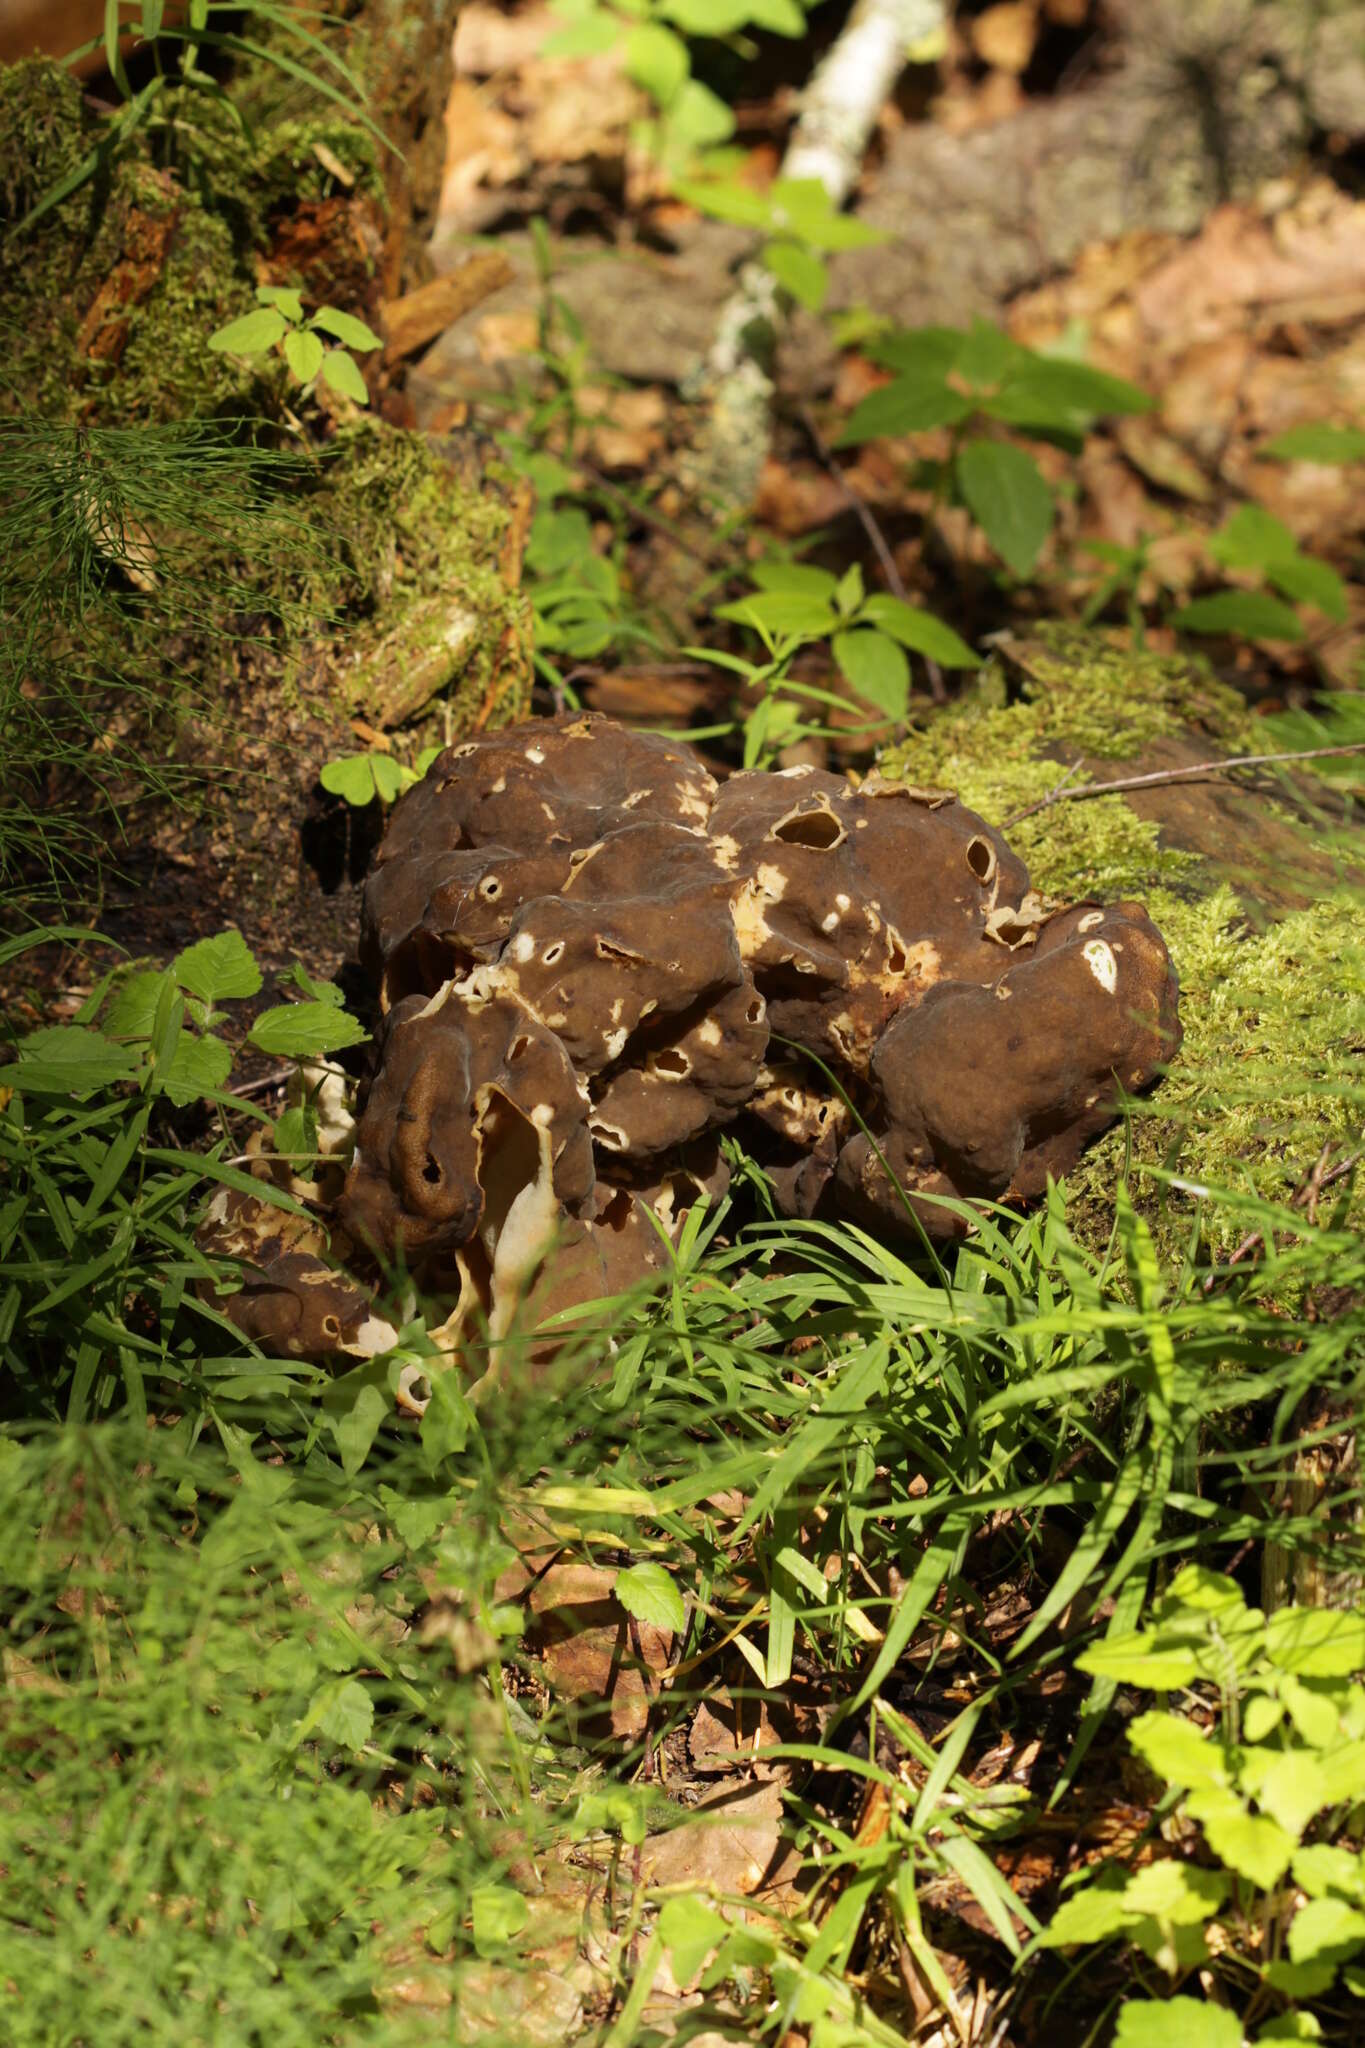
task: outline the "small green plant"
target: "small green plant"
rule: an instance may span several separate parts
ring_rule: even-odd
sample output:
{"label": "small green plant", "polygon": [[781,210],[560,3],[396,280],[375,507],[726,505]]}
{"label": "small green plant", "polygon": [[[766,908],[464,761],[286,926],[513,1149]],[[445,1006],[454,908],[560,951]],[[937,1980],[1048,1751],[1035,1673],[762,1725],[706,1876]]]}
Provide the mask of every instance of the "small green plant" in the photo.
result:
{"label": "small green plant", "polygon": [[652,98],[658,112],[645,137],[666,165],[688,164],[699,151],[727,142],[736,130],[734,113],[713,91],[694,77],[688,39],[701,38],[724,41],[743,48],[743,31],[757,29],[798,40],[806,31],[806,11],[797,0],[614,0],[610,7],[599,0],[556,0],[554,12],[566,25],[543,46],[546,56],[588,56],[606,53],[623,43],[626,72]]}
{"label": "small green plant", "polygon": [[1137,1946],[1176,1986],[1193,1972],[1229,1966],[1228,1986],[1259,1980],[1239,2020],[1221,2007],[1182,1999],[1125,2007],[1117,2041],[1136,2048],[1193,2006],[1185,2041],[1240,2048],[1245,2034],[1260,2041],[1317,2038],[1317,2024],[1307,2014],[1277,2016],[1252,2033],[1267,2011],[1341,1987],[1365,1997],[1365,1868],[1359,1828],[1365,1801],[1365,1613],[1289,1606],[1268,1616],[1247,1604],[1235,1580],[1196,1564],[1179,1571],[1143,1629],[1111,1635],[1078,1658],[1079,1667],[1104,1684],[1184,1696],[1200,1718],[1159,1706],[1136,1717],[1127,1734],[1134,1752],[1165,1788],[1172,1820],[1204,1856],[1162,1856],[1131,1871],[1111,1865],[1064,1900],[1038,1945],[1064,1949],[1121,1938]]}
{"label": "small green plant", "polygon": [[394,802],[407,789],[423,778],[431,764],[443,750],[433,745],[420,751],[411,765],[389,753],[374,751],[335,758],[323,764],[318,779],[325,791],[340,797],[355,808],[363,808],[376,801],[385,806]]}
{"label": "small green plant", "polygon": [[1346,589],[1339,575],[1327,562],[1301,551],[1291,529],[1257,504],[1250,502],[1240,505],[1207,541],[1207,551],[1214,564],[1233,573],[1252,576],[1271,588],[1231,588],[1194,600],[1171,615],[1170,624],[1179,630],[1203,633],[1233,633],[1260,640],[1302,641],[1307,631],[1295,606],[1309,605],[1337,623],[1347,619]]}
{"label": "small green plant", "polygon": [[[120,100],[95,144],[65,176],[40,195],[12,232],[18,236],[109,166],[147,127],[164,124],[193,154],[200,132],[184,106],[184,99],[215,102],[246,132],[245,120],[224,93],[218,78],[198,60],[202,51],[273,68],[286,79],[320,95],[364,125],[383,148],[388,140],[364,111],[365,90],[350,69],[291,9],[262,0],[190,0],[184,16],[169,14],[164,0],[106,0],[103,32],[63,59],[68,65],[101,50]],[[135,91],[127,72],[123,45],[130,36],[129,56],[151,53],[155,67],[148,81]],[[325,70],[304,60],[318,59]]]}
{"label": "small green plant", "polygon": [[1145,412],[1153,401],[1134,385],[1067,356],[1042,354],[1019,345],[993,324],[978,318],[969,330],[941,327],[891,331],[864,345],[872,359],[895,373],[890,383],[866,397],[853,411],[840,438],[841,446],[946,427],[951,442],[945,458],[921,462],[917,476],[933,490],[936,502],[964,505],[1015,578],[1031,576],[1056,519],[1053,492],[1034,457],[1017,443],[981,431],[993,425],[1076,452],[1100,417]]}
{"label": "small green plant", "polygon": [[693,178],[674,180],[676,195],[711,217],[764,234],[761,257],[784,291],[805,309],[816,313],[824,308],[829,282],[824,256],[840,250],[871,246],[885,239],[884,234],[837,208],[818,179],[779,179],[762,192],[743,182],[737,174],[739,158],[718,150],[710,154]]}
{"label": "small green plant", "polygon": [[[205,1326],[212,1323],[240,1371],[242,1346],[210,1309],[195,1300],[192,1281],[215,1273],[194,1242],[196,1211],[206,1181],[272,1197],[268,1188],[233,1166],[228,1128],[206,1152],[189,1152],[174,1144],[166,1114],[201,1103],[266,1122],[251,1102],[225,1094],[233,1053],[218,1033],[229,1016],[220,1004],[250,999],[262,989],[262,974],[240,934],[231,930],[187,947],[167,969],[114,969],[102,977],[71,1023],[46,1026],[19,1038],[0,1076],[0,1355],[19,1405],[32,1414],[79,1419],[109,1408],[119,1387],[134,1414],[146,1414],[148,1377],[198,1381],[213,1367],[205,1357]],[[258,1050],[290,1060],[323,1057],[366,1037],[333,988],[295,973],[302,998],[263,1010],[246,1035]],[[48,938],[89,943],[91,934],[62,930],[24,933],[0,947],[0,966]]]}
{"label": "small green plant", "polygon": [[[288,287],[265,285],[256,287],[257,309],[226,324],[209,337],[208,347],[249,360],[261,359],[279,350],[294,380],[307,395],[319,380],[362,407],[370,401],[364,378],[351,350],[366,353],[382,346],[381,340],[361,318],[327,305],[306,317],[299,292]],[[342,345],[328,348],[322,336],[331,336]]]}
{"label": "small green plant", "polygon": [[768,659],[760,663],[702,648],[691,652],[739,675],[759,700],[743,717],[745,768],[766,764],[777,749],[801,737],[828,731],[825,722],[802,720],[801,702],[845,708],[837,695],[794,679],[791,666],[802,649],[827,641],[839,670],[854,694],[882,720],[903,721],[909,705],[911,652],[949,668],[977,667],[979,658],[952,629],[929,613],[887,593],[867,593],[857,563],[840,577],[817,567],[776,559],[756,565],[751,573],[757,592],[717,608],[716,617],[751,629],[762,639]]}

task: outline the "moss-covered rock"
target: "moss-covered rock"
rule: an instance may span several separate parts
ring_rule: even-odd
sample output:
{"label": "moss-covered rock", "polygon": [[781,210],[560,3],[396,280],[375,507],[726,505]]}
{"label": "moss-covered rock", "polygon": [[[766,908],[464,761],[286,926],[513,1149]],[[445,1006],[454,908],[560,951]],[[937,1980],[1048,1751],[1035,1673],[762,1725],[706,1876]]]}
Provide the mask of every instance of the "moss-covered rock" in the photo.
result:
{"label": "moss-covered rock", "polygon": [[[1059,897],[1139,897],[1163,932],[1179,971],[1185,1044],[1158,1091],[1088,1155],[1068,1185],[1073,1219],[1091,1241],[1103,1241],[1112,1220],[1112,1195],[1131,1149],[1138,1184],[1169,1256],[1184,1255],[1198,1205],[1203,1242],[1224,1251],[1245,1233],[1244,1218],[1194,1190],[1227,1188],[1282,1200],[1293,1194],[1326,1143],[1339,1148],[1358,1138],[1365,1112],[1358,1062],[1365,1035],[1365,845],[1324,788],[1320,805],[1307,783],[1253,791],[1222,778],[1051,805],[1011,825],[1011,815],[1043,800],[1070,769],[1068,788],[1263,749],[1242,699],[1194,662],[1122,650],[1094,637],[1059,630],[989,666],[975,694],[882,758],[881,768],[920,783],[949,786],[993,822],[1004,824],[1040,889]],[[1153,1165],[1175,1175],[1186,1186],[1170,1189],[1141,1173]]]}

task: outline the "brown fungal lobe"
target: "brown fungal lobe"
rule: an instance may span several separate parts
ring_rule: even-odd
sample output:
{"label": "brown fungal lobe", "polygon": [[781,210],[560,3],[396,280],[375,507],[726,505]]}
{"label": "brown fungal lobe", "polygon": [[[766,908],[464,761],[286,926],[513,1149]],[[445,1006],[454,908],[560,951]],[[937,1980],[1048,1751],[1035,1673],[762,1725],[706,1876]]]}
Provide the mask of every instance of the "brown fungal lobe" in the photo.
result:
{"label": "brown fungal lobe", "polygon": [[397,806],[366,891],[362,951],[378,982],[385,1024],[338,1212],[346,1238],[456,1299],[447,1330],[454,1344],[479,1310],[496,1346],[568,1301],[614,1292],[660,1264],[696,1193],[722,1184],[715,1134],[736,1121],[788,1214],[840,1207],[893,1233],[963,1234],[963,1201],[1028,1199],[1065,1171],[1179,1045],[1176,982],[1165,947],[1140,904],[1045,906],[1003,836],[947,793],[869,777],[860,786],[810,767],[715,780],[685,745],[575,713],[468,739],[448,749]]}

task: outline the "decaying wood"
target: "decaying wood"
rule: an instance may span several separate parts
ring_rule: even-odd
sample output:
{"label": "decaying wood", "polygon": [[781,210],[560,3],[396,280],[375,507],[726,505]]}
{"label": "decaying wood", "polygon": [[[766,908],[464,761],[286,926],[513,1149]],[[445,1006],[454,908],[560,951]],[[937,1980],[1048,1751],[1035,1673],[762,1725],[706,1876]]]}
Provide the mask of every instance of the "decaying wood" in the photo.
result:
{"label": "decaying wood", "polygon": [[385,338],[384,363],[390,368],[420,351],[486,298],[512,280],[514,272],[506,257],[492,250],[475,253],[452,273],[438,277],[399,298],[386,301],[380,311]]}

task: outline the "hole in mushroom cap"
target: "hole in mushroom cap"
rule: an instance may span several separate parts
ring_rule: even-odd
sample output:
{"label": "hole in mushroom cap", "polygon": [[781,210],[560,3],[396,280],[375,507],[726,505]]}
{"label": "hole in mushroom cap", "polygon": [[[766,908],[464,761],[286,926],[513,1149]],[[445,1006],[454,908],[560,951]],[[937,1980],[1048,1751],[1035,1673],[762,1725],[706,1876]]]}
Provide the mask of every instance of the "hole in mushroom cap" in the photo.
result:
{"label": "hole in mushroom cap", "polygon": [[756,1024],[761,1021],[765,1013],[765,1004],[761,996],[756,996],[755,1000],[750,1003],[746,1010],[746,1021],[751,1024]]}
{"label": "hole in mushroom cap", "polygon": [[[595,949],[599,958],[630,963],[637,962],[642,956],[626,947],[600,936],[596,940]],[[651,1009],[657,1005],[650,1004]]]}
{"label": "hole in mushroom cap", "polygon": [[508,1051],[508,1062],[517,1060],[523,1057],[529,1048],[530,1040],[528,1036],[522,1034],[514,1040]]}
{"label": "hole in mushroom cap", "polygon": [[554,966],[564,953],[564,941],[554,941],[542,954],[542,963],[547,966]]}
{"label": "hole in mushroom cap", "polygon": [[327,1314],[322,1319],[322,1333],[329,1339],[339,1338],[341,1334],[341,1325],[339,1317],[334,1314]]}
{"label": "hole in mushroom cap", "polygon": [[773,827],[767,837],[792,845],[798,845],[817,850],[832,850],[842,843],[847,836],[845,829],[837,817],[828,808],[821,807],[792,812]]}
{"label": "hole in mushroom cap", "polygon": [[487,901],[493,901],[501,894],[502,884],[496,876],[488,875],[483,878],[478,885],[478,891]]}
{"label": "hole in mushroom cap", "polygon": [[440,1164],[432,1154],[428,1152],[422,1171],[423,1180],[429,1184],[439,1184],[442,1178],[442,1169]]}
{"label": "hole in mushroom cap", "polygon": [[893,927],[887,927],[887,962],[888,972],[894,976],[902,976],[907,972],[908,957],[905,945]]}
{"label": "hole in mushroom cap", "polygon": [[966,861],[972,872],[983,885],[989,883],[996,871],[997,861],[995,849],[988,840],[978,835],[969,840],[966,850]]}
{"label": "hole in mushroom cap", "polygon": [[691,1070],[691,1060],[679,1049],[675,1047],[665,1049],[658,1054],[653,1062],[656,1071],[667,1076],[681,1077],[687,1075]]}
{"label": "hole in mushroom cap", "polygon": [[594,1118],[588,1125],[591,1136],[608,1151],[625,1151],[629,1145],[627,1133],[617,1127],[609,1126]]}

